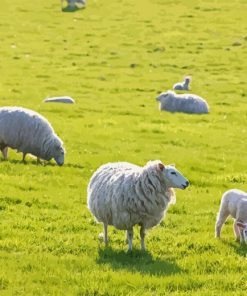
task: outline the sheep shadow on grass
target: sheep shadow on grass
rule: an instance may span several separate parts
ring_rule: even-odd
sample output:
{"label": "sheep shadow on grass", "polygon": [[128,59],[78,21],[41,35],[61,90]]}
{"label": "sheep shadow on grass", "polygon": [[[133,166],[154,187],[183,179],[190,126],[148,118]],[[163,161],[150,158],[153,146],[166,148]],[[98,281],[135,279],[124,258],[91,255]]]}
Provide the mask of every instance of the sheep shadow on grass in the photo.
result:
{"label": "sheep shadow on grass", "polygon": [[241,244],[237,241],[233,242],[228,242],[227,245],[229,245],[234,251],[236,253],[240,256],[246,258],[247,258],[247,245],[243,244]]}
{"label": "sheep shadow on grass", "polygon": [[[20,164],[27,165],[42,166],[46,167],[46,166],[50,167],[54,167],[58,166],[55,162],[54,160],[48,161],[41,160],[40,162],[36,162],[38,161],[34,158],[29,158],[23,162],[22,160],[12,159],[8,159],[6,160],[2,158],[0,158],[0,163],[3,162],[3,163]],[[70,167],[80,169],[84,169],[84,166],[79,164],[66,163],[62,166],[65,167]]]}
{"label": "sheep shadow on grass", "polygon": [[135,250],[135,248],[132,252],[128,252],[121,250],[115,250],[110,247],[105,248],[101,246],[98,251],[99,257],[98,255],[97,264],[104,265],[110,265],[113,270],[119,270],[124,269],[133,272],[138,272],[142,274],[159,275],[170,275],[180,273],[184,271],[172,260],[168,260],[166,261],[153,257],[150,253],[146,251],[144,252],[140,250]]}
{"label": "sheep shadow on grass", "polygon": [[84,9],[86,7],[76,7],[78,6],[72,7],[69,6],[65,7],[61,9],[63,13],[64,12],[70,12],[68,13],[76,12],[76,11]]}
{"label": "sheep shadow on grass", "polygon": [[37,160],[33,158],[29,158],[23,162],[23,160],[11,159],[6,160],[2,159],[0,161],[1,162],[9,163],[14,164],[31,165],[38,166],[54,166],[54,167],[58,165],[54,162],[40,160],[42,161],[38,162],[37,161]]}

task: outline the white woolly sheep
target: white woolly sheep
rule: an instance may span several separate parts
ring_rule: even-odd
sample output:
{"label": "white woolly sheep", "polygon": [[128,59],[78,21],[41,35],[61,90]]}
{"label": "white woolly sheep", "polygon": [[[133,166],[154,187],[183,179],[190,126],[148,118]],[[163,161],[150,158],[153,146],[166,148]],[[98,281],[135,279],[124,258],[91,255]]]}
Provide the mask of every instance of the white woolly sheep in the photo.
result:
{"label": "white woolly sheep", "polygon": [[108,240],[108,234],[107,236],[108,225],[112,225],[118,229],[123,230],[127,230],[128,250],[132,251],[133,225],[140,225],[141,250],[145,250],[145,230],[155,226],[160,223],[170,203],[175,203],[176,199],[174,188],[185,189],[189,184],[188,180],[178,171],[171,165],[165,166],[161,161],[157,160],[148,162],[144,167],[137,166],[126,162],[110,163],[101,166],[93,175],[88,186],[87,197],[88,207],[98,222],[102,222],[104,226],[104,241],[107,246]]}
{"label": "white woolly sheep", "polygon": [[155,99],[160,102],[160,111],[165,110],[171,112],[180,112],[194,114],[199,114],[208,113],[209,111],[209,107],[206,101],[202,98],[196,95],[192,94],[176,94],[176,93],[172,91],[168,91],[160,94],[160,95]]}
{"label": "white woolly sheep", "polygon": [[58,103],[73,104],[75,103],[74,99],[70,98],[72,97],[65,96],[63,97],[55,97],[43,99],[45,100],[42,102],[48,103],[52,102],[53,103]]}
{"label": "white woolly sheep", "polygon": [[66,1],[68,5],[68,7],[72,8],[76,8],[78,5],[78,7],[82,7],[86,5],[86,0],[61,0],[61,4],[63,7],[63,2]]}
{"label": "white woolly sheep", "polygon": [[220,239],[221,229],[229,215],[234,218],[234,222],[233,226],[235,235],[238,241],[240,238],[240,243],[247,243],[247,193],[237,189],[233,189],[228,191],[223,194],[218,215],[217,214],[217,219],[215,227],[215,236]]}
{"label": "white woolly sheep", "polygon": [[26,154],[29,153],[35,156],[39,159],[50,160],[54,158],[56,162],[60,167],[64,162],[64,150],[61,139],[55,134],[53,129],[48,121],[42,116],[36,112],[31,110],[20,107],[2,107],[0,110],[0,146],[4,159],[7,159],[8,147],[15,149],[19,152],[23,152],[23,161],[25,161]]}
{"label": "white woolly sheep", "polygon": [[187,76],[186,78],[185,76],[184,82],[180,82],[173,85],[173,89],[176,90],[189,90],[189,85],[191,81],[191,77]]}

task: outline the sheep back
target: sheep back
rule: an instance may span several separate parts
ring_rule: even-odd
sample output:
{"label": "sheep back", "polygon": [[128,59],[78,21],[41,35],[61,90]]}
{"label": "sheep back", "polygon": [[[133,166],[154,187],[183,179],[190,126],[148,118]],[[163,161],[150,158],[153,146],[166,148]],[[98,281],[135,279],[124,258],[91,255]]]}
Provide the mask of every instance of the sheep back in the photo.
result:
{"label": "sheep back", "polygon": [[171,112],[180,112],[194,114],[198,114],[209,113],[209,107],[206,101],[202,98],[196,95],[192,94],[176,94],[172,92],[169,92],[164,94],[166,95],[160,98],[160,110],[165,110]]}
{"label": "sheep back", "polygon": [[227,191],[223,194],[221,202],[220,211],[224,211],[224,212],[228,211],[233,218],[242,220],[243,222],[247,220],[247,193],[241,190],[236,189],[232,189]]}

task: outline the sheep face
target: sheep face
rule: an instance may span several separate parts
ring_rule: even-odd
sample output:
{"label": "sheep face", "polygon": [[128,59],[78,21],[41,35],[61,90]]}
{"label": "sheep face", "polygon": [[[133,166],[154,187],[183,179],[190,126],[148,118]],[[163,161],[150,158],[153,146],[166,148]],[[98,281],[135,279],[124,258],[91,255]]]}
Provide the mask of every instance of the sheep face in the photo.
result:
{"label": "sheep face", "polygon": [[62,147],[63,143],[58,137],[58,136],[55,135],[53,139],[53,142],[50,156],[55,159],[56,163],[60,166],[61,166],[65,163],[64,162],[65,149]]}
{"label": "sheep face", "polygon": [[240,233],[240,242],[243,243],[247,244],[247,224],[241,222],[237,222],[237,226],[239,227]]}
{"label": "sheep face", "polygon": [[166,104],[166,103],[170,104],[173,100],[176,94],[176,93],[172,91],[169,91],[161,93],[157,98],[156,96],[156,100],[160,102],[161,103]]}
{"label": "sheep face", "polygon": [[60,145],[55,145],[54,149],[54,153],[53,157],[58,165],[61,166],[64,164],[64,156],[65,152],[64,148]]}
{"label": "sheep face", "polygon": [[184,189],[188,187],[189,185],[189,181],[172,165],[168,165],[164,166],[161,162],[160,164],[159,162],[158,167],[161,173],[162,179],[163,177],[165,184],[166,182],[167,187]]}
{"label": "sheep face", "polygon": [[158,97],[157,95],[156,100],[160,102],[165,100],[169,95],[169,92],[165,92],[161,93]]}

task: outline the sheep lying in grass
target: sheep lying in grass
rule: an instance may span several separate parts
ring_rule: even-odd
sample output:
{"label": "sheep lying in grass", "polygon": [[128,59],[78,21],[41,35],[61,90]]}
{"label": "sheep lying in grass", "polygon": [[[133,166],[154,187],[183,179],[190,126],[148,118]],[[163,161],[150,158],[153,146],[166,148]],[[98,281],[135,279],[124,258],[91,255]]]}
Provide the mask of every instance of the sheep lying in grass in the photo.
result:
{"label": "sheep lying in grass", "polygon": [[240,243],[247,243],[247,193],[237,189],[233,189],[228,191],[223,194],[219,211],[215,227],[215,235],[218,239],[220,237],[222,225],[224,224],[229,215],[235,219],[234,224],[234,231],[236,239],[240,239]]}
{"label": "sheep lying in grass", "polygon": [[52,102],[53,103],[58,103],[73,104],[75,103],[74,99],[73,99],[70,97],[65,96],[63,97],[57,97],[47,98],[42,102],[48,103]]}
{"label": "sheep lying in grass", "polygon": [[64,149],[61,144],[63,144],[59,137],[55,134],[53,129],[48,121],[42,116],[34,111],[19,107],[2,107],[0,110],[0,146],[4,159],[7,159],[7,155],[8,147],[15,149],[19,152],[23,152],[23,161],[25,161],[26,154],[29,153],[35,156],[39,159],[49,160],[53,158],[60,167],[64,162]]}
{"label": "sheep lying in grass", "polygon": [[99,222],[102,222],[104,226],[104,243],[108,244],[108,237],[107,233],[108,225],[112,225],[121,230],[127,230],[128,250],[132,251],[133,225],[140,225],[141,249],[145,251],[145,230],[159,224],[163,218],[169,204],[175,201],[175,193],[173,188],[185,189],[189,184],[188,180],[177,171],[174,166],[169,165],[165,166],[162,162],[157,160],[148,162],[144,167],[137,166],[126,162],[113,163],[109,163],[100,167],[93,175],[88,186],[88,208]]}
{"label": "sheep lying in grass", "polygon": [[173,85],[173,89],[176,90],[189,90],[189,85],[191,81],[191,77],[187,76],[186,78],[185,76],[184,82],[180,82]]}
{"label": "sheep lying in grass", "polygon": [[160,102],[160,110],[165,110],[171,112],[179,112],[195,114],[199,114],[208,113],[209,111],[209,107],[206,101],[202,98],[196,95],[192,94],[176,94],[176,93],[172,91],[168,91],[160,94],[156,99],[156,100]]}

